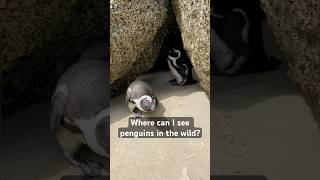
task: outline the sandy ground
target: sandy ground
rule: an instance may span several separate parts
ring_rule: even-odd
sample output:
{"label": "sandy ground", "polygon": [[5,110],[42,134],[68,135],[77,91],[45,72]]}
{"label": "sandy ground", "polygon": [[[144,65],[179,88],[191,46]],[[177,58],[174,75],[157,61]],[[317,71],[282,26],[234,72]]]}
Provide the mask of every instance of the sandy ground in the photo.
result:
{"label": "sandy ground", "polygon": [[111,178],[114,180],[133,179],[164,180],[210,180],[210,163],[209,159],[210,153],[209,149],[210,129],[210,111],[209,100],[206,94],[200,88],[198,84],[185,86],[172,86],[167,81],[173,78],[169,72],[161,72],[144,75],[137,78],[148,82],[154,90],[160,102],[156,112],[152,113],[146,116],[153,116],[157,117],[161,116],[170,117],[194,117],[194,123],[196,127],[202,127],[202,138],[189,138],[185,139],[175,138],[146,138],[142,139],[136,138],[118,138],[118,127],[128,127],[128,119],[131,115],[128,110],[124,96],[115,97],[111,101]]}
{"label": "sandy ground", "polygon": [[234,78],[216,77],[214,82],[214,99],[213,106],[215,115],[211,124],[214,136],[211,140],[213,144],[214,158],[214,167],[211,167],[215,174],[240,174],[263,175],[267,176],[271,180],[316,180],[320,179],[319,169],[320,165],[320,137],[319,130],[309,108],[304,100],[296,89],[290,82],[282,71],[274,71],[265,73],[253,75],[248,75]]}
{"label": "sandy ground", "polygon": [[[112,134],[112,163],[113,174],[112,179],[127,179],[129,175],[134,179],[146,179],[144,177],[158,177],[162,179],[201,179],[209,179],[210,164],[209,159],[209,100],[203,91],[196,85],[181,87],[169,85],[168,80],[172,78],[169,73],[159,73],[152,76],[142,77],[154,87],[162,105],[159,106],[156,116],[191,116],[195,117],[195,127],[203,127],[203,137],[199,139],[124,139],[116,138],[118,127],[126,127],[128,124],[127,118],[129,113],[125,106],[124,97],[119,96],[112,100],[112,115],[118,118],[112,118],[111,132]],[[66,175],[78,175],[77,171],[66,162],[50,131],[48,116],[50,108],[49,102],[45,102],[32,106],[2,120],[3,137],[3,151],[5,166],[3,175],[3,179],[10,180],[57,180]],[[202,107],[198,109],[194,107]]]}
{"label": "sandy ground", "polygon": [[4,171],[4,179],[11,180],[57,180],[64,175],[76,175],[77,171],[66,162],[60,150],[55,141],[54,137],[50,133],[49,118],[49,112],[50,106],[48,101],[40,104],[34,105],[19,112],[7,118],[2,120],[3,137],[2,135],[3,156],[5,164]]}
{"label": "sandy ground", "polygon": [[[211,139],[214,166],[210,169],[216,174],[259,174],[266,175],[271,180],[316,180],[320,179],[318,171],[320,164],[320,137],[319,130],[307,104],[296,89],[281,71],[273,71],[261,74],[249,75],[234,78],[216,77],[214,83],[214,117],[211,122],[211,129],[214,136]],[[114,108],[112,122],[112,179],[118,179],[128,174],[147,177],[154,175],[158,177],[192,180],[196,177],[205,176],[208,171],[208,154],[207,139],[117,139],[117,127],[126,127],[129,114],[125,106],[124,97],[118,96],[111,101]],[[78,174],[64,159],[61,152],[50,133],[48,121],[49,103],[45,102],[22,110],[2,121],[2,142],[5,168],[2,174],[8,180],[56,180],[64,174]],[[155,77],[145,79],[153,85],[163,105],[158,113],[165,116],[178,115],[206,116],[208,104],[206,97],[197,85],[181,87],[167,86],[167,73],[160,74]],[[204,132],[208,132],[209,127],[207,119],[199,119],[194,125],[204,128]],[[191,100],[192,103],[181,103]],[[163,81],[159,77],[165,77]]]}

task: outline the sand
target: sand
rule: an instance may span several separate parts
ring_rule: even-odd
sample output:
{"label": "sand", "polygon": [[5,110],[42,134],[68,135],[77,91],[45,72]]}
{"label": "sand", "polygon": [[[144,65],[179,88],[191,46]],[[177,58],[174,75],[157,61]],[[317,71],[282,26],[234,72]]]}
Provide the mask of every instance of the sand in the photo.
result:
{"label": "sand", "polygon": [[236,174],[265,175],[271,180],[315,180],[320,179],[319,169],[320,165],[320,138],[319,129],[310,109],[304,99],[287,78],[285,72],[279,70],[253,75],[246,75],[234,78],[219,77],[215,78],[214,86],[215,92],[215,99],[213,103],[215,115],[211,124],[214,136],[211,140],[214,144],[214,156],[213,158],[215,174]]}
{"label": "sand", "polygon": [[[198,84],[183,87],[173,86],[169,85],[167,81],[172,78],[168,72],[142,76],[154,87],[162,105],[159,106],[156,116],[191,116],[195,117],[195,127],[203,127],[203,137],[199,139],[120,139],[116,137],[118,127],[126,127],[128,124],[127,118],[129,113],[125,106],[124,96],[120,96],[112,99],[112,115],[118,118],[112,118],[111,130],[112,136],[111,153],[112,151],[112,179],[128,179],[129,176],[133,179],[144,179],[147,177],[154,179],[209,179],[209,174],[210,168],[209,163],[209,100],[203,91],[199,88]],[[72,167],[65,159],[54,138],[50,133],[49,118],[50,107],[49,102],[43,102],[22,110],[2,120],[3,136],[3,150],[5,167],[2,179],[15,180],[56,180],[65,175],[78,175],[77,170]]]}
{"label": "sand", "polygon": [[[211,130],[214,136],[210,139],[212,147],[212,160],[215,164],[210,169],[216,174],[260,174],[265,175],[271,180],[316,180],[320,179],[319,169],[320,165],[320,137],[319,130],[308,106],[295,87],[290,82],[282,71],[274,71],[255,75],[247,75],[235,78],[217,77],[213,83],[215,96],[213,104],[215,115],[211,122]],[[125,106],[124,97],[119,96],[112,100],[113,107],[117,107],[114,112],[118,115],[112,120],[112,179],[116,179],[126,175],[136,177],[153,177],[172,178],[192,180],[205,175],[209,170],[206,164],[209,158],[207,143],[207,139],[190,140],[184,139],[120,139],[116,137],[117,127],[126,127],[129,114]],[[77,174],[77,171],[64,160],[62,153],[50,133],[48,120],[49,102],[43,102],[22,110],[2,120],[2,142],[3,160],[5,168],[0,179],[15,180],[56,180],[63,175],[70,174]],[[165,73],[159,73],[156,77],[147,79],[154,86],[159,98],[164,105],[159,115],[169,116],[175,114],[184,115],[205,116],[208,111],[208,102],[204,94],[197,85],[181,87],[168,86],[166,80],[169,75]],[[196,127],[201,127],[208,133],[209,126],[205,118],[195,122]],[[182,103],[191,99],[191,103]],[[165,76],[163,80],[157,79]],[[178,110],[179,106],[185,106]]]}
{"label": "sand", "polygon": [[184,86],[174,86],[169,84],[168,81],[173,78],[169,72],[162,72],[143,75],[137,78],[148,82],[154,90],[160,102],[156,112],[146,115],[158,117],[162,116],[169,117],[194,117],[194,123],[196,127],[202,127],[202,138],[189,138],[185,139],[175,138],[146,138],[142,139],[136,138],[118,138],[118,128],[128,126],[128,119],[131,115],[128,110],[124,96],[120,96],[116,97],[111,100],[111,178],[114,180],[133,179],[164,180],[209,180],[210,170],[209,152],[210,126],[210,111],[209,100],[206,94],[200,89],[199,84]]}
{"label": "sand", "polygon": [[7,118],[3,119],[2,124],[2,146],[3,152],[4,170],[2,174],[3,179],[12,180],[57,180],[64,175],[76,175],[78,174],[76,170],[67,163],[54,138],[51,134],[49,120],[49,108],[50,110],[49,102],[43,102],[22,110],[19,112]]}

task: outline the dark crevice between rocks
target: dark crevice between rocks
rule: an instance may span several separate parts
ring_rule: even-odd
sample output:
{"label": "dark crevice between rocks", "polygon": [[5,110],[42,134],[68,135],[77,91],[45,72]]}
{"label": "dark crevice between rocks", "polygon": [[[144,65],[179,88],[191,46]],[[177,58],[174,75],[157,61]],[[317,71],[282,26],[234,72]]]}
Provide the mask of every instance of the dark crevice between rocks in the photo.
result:
{"label": "dark crevice between rocks", "polygon": [[[55,85],[60,75],[69,67],[78,60],[83,50],[90,44],[90,40],[106,34],[106,24],[107,20],[105,10],[100,10],[90,15],[91,11],[85,8],[89,7],[93,9],[104,8],[103,3],[94,4],[95,2],[89,3],[84,1],[80,1],[69,10],[68,22],[63,20],[58,17],[53,17],[48,24],[50,27],[38,29],[40,37],[31,37],[37,41],[30,42],[33,47],[25,54],[9,61],[8,57],[5,53],[9,54],[15,52],[1,52],[2,59],[1,66],[1,102],[2,112],[1,116],[5,117],[28,106],[45,100],[49,100]],[[86,19],[88,15],[94,21]],[[6,38],[4,42],[9,41],[8,37],[2,36]],[[29,46],[26,44],[19,44],[19,46]],[[6,17],[12,14],[7,12]],[[8,47],[7,51],[14,48]],[[5,31],[0,33],[5,35]],[[9,45],[5,43],[4,45]]]}

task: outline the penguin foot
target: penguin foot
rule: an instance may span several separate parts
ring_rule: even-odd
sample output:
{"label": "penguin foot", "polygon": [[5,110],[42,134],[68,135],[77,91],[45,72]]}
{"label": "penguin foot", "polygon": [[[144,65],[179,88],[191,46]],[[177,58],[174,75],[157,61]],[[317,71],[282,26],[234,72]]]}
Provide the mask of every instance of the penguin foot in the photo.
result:
{"label": "penguin foot", "polygon": [[175,80],[177,79],[171,79],[173,80],[169,80],[169,83],[172,85],[178,85],[177,81]]}
{"label": "penguin foot", "polygon": [[132,111],[131,109],[131,113],[136,117],[142,117],[142,113],[136,106]]}
{"label": "penguin foot", "polygon": [[132,112],[132,114],[136,117],[142,117],[142,113],[138,112]]}
{"label": "penguin foot", "polygon": [[88,176],[97,176],[102,175],[102,165],[99,163],[94,161],[88,160],[80,160],[73,157],[67,157],[68,161],[79,171],[81,175]]}

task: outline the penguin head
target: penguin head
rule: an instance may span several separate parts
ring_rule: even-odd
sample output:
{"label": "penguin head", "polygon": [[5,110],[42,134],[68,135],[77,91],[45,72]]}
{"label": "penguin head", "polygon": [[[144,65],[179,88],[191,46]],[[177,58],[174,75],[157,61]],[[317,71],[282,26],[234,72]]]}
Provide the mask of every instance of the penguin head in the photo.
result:
{"label": "penguin head", "polygon": [[178,50],[174,48],[170,50],[169,50],[168,54],[169,58],[174,59],[179,59],[181,56],[181,52]]}
{"label": "penguin head", "polygon": [[168,60],[169,67],[172,73],[175,77],[176,81],[178,85],[182,85],[186,84],[187,80],[189,76],[189,68],[186,62],[186,59],[184,58],[180,58],[182,55],[181,51],[173,48],[169,51]]}
{"label": "penguin head", "polygon": [[155,110],[156,106],[157,103],[156,98],[152,97],[148,95],[143,95],[139,100],[137,105],[138,109],[144,112],[148,112],[153,111]]}

